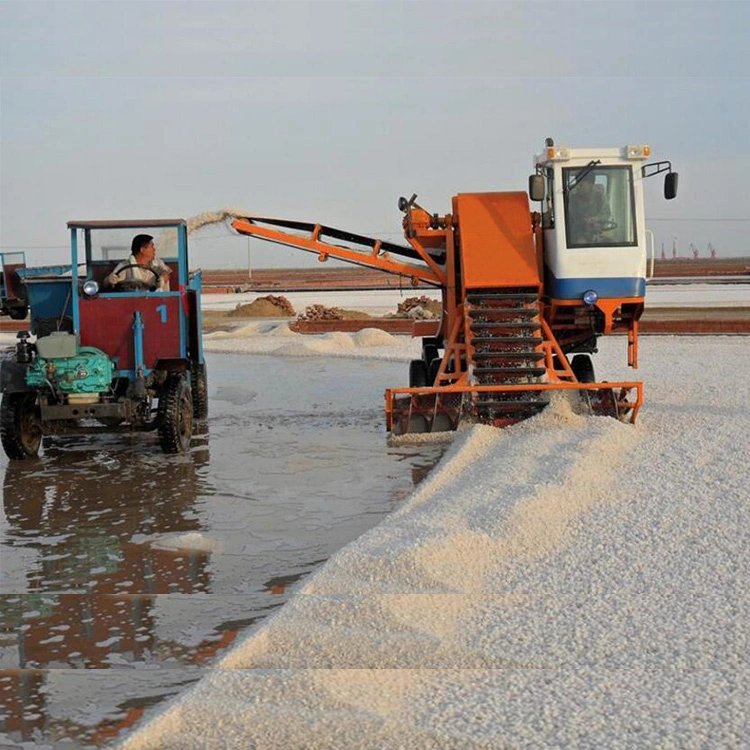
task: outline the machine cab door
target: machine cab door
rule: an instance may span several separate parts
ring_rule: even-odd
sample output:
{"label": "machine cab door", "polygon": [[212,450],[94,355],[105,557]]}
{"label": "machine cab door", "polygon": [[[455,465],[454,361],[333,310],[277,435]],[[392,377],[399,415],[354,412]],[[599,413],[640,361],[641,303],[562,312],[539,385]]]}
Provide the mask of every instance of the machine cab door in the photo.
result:
{"label": "machine cab door", "polygon": [[637,236],[633,182],[633,167],[629,165],[594,167],[595,166],[562,168],[566,243],[567,248],[604,247],[631,247],[637,245]]}

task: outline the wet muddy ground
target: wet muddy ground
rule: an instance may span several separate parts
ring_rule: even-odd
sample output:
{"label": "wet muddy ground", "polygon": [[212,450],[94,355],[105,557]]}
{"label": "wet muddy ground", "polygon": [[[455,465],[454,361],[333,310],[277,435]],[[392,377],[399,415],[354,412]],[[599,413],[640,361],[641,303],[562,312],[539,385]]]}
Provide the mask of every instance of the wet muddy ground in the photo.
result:
{"label": "wet muddy ground", "polygon": [[383,413],[383,389],[404,380],[404,363],[265,357],[209,354],[210,418],[196,436],[189,456],[164,456],[153,434],[59,438],[45,442],[43,455],[34,462],[10,462],[0,457],[3,514],[0,518],[0,702],[3,710],[0,746],[80,747],[109,744],[123,730],[142,720],[150,708],[198,679],[204,669],[238,638],[283,604],[306,577],[335,552],[397,507],[442,455],[443,445],[387,447]]}

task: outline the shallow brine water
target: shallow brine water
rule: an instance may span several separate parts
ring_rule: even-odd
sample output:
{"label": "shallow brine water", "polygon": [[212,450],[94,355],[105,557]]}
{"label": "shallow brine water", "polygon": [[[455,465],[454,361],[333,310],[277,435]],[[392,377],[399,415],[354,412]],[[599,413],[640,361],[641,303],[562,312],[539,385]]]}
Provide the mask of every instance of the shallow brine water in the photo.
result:
{"label": "shallow brine water", "polygon": [[209,354],[210,418],[194,439],[190,456],[164,456],[154,434],[114,435],[59,438],[45,442],[43,456],[32,462],[2,462],[4,515],[0,529],[0,704],[4,707],[2,743],[32,742],[66,748],[105,743],[141,718],[145,710],[198,679],[205,668],[242,633],[283,604],[304,578],[337,550],[366,531],[397,506],[442,455],[442,445],[387,447],[383,411],[383,389],[405,382],[404,363],[340,359],[292,358]]}

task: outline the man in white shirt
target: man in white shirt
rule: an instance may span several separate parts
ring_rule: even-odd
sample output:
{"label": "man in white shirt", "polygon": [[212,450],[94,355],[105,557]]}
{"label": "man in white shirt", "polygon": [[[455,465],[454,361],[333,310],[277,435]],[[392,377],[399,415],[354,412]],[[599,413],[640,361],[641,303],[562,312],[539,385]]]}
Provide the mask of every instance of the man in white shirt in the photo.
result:
{"label": "man in white shirt", "polygon": [[128,259],[118,264],[112,272],[104,280],[104,285],[113,286],[121,282],[140,282],[159,291],[169,291],[169,277],[171,270],[162,260],[156,257],[156,250],[152,235],[140,234],[134,237],[131,246],[131,254]]}

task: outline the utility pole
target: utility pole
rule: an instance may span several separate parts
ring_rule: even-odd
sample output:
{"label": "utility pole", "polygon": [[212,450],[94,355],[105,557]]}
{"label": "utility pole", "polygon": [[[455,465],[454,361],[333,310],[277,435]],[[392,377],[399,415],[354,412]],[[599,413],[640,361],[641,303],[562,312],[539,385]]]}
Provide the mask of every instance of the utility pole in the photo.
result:
{"label": "utility pole", "polygon": [[673,260],[677,258],[677,248],[678,238],[677,236],[673,236],[672,256]]}

